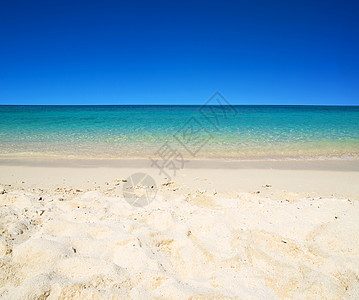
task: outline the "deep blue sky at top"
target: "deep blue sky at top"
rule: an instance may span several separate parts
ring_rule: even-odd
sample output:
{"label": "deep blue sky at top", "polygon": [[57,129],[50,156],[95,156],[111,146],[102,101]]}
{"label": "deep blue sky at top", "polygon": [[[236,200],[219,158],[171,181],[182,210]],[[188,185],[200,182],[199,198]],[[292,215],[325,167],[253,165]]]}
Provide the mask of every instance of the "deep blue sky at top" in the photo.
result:
{"label": "deep blue sky at top", "polygon": [[0,104],[201,104],[218,89],[233,104],[346,104],[359,105],[359,1],[261,1],[257,0],[235,1],[98,1],[50,0],[38,1],[0,0]]}

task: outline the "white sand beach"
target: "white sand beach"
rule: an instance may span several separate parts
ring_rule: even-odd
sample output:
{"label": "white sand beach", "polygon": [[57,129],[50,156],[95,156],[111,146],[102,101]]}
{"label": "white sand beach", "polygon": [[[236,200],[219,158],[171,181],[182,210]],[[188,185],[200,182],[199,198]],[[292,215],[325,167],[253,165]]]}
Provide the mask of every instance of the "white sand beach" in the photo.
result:
{"label": "white sand beach", "polygon": [[105,300],[109,299],[160,300],[239,299],[248,300],[296,299],[359,300],[359,1],[37,1],[0,1],[1,46],[0,51],[0,300]]}
{"label": "white sand beach", "polygon": [[[204,167],[193,162],[192,167],[185,169],[169,183],[154,169],[113,165],[113,167],[87,164],[87,167],[53,163],[47,165],[3,163],[0,167],[0,297],[6,299],[103,299],[136,298],[181,299],[323,299],[358,299],[359,292],[359,161],[276,162],[245,162],[229,165],[221,164]],[[158,188],[155,200],[145,207],[133,207],[123,197],[122,188],[128,176],[137,171],[146,172],[155,178]]]}

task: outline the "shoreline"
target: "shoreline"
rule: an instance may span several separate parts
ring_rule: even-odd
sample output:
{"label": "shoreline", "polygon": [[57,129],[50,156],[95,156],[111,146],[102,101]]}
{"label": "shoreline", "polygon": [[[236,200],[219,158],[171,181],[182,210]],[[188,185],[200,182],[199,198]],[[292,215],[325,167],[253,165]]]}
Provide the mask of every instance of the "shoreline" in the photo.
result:
{"label": "shoreline", "polygon": [[[297,170],[321,170],[344,171],[359,171],[359,158],[341,159],[316,159],[311,159],[233,159],[187,159],[182,169],[197,169],[201,168],[208,169],[274,169]],[[130,159],[126,158],[110,159],[105,158],[101,159],[95,158],[90,159],[74,158],[41,158],[35,157],[33,158],[0,158],[0,166],[18,166],[59,168],[63,167],[72,168],[100,168],[104,167],[109,168],[151,168],[151,162],[149,158],[136,158]]]}

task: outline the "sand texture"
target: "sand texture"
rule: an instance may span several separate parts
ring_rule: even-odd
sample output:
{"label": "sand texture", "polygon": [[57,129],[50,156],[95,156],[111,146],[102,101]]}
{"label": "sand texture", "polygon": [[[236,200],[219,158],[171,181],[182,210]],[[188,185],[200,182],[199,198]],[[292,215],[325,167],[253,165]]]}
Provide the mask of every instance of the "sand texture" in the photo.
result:
{"label": "sand texture", "polygon": [[273,187],[261,186],[259,191],[240,191],[218,192],[214,189],[196,188],[204,179],[193,180],[192,186],[176,183],[159,185],[159,190],[155,200],[145,207],[135,208],[128,204],[120,194],[122,180],[113,180],[100,185],[91,182],[88,187],[71,188],[57,185],[44,188],[46,181],[27,185],[9,173],[8,182],[12,179],[14,184],[3,184],[0,191],[0,297],[6,299],[101,299],[134,298],[185,299],[319,299],[359,299],[359,205],[357,201],[346,197],[315,196],[308,194],[284,191],[268,194]]}

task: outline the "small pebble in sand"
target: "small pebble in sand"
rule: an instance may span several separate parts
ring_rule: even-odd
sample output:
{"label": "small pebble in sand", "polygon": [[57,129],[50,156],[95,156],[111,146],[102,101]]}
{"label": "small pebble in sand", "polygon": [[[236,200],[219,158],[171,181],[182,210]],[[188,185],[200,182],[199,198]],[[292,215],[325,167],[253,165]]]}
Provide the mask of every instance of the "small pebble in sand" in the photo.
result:
{"label": "small pebble in sand", "polygon": [[267,184],[262,186],[265,188],[269,188],[273,187],[269,184]]}
{"label": "small pebble in sand", "polygon": [[76,189],[76,192],[83,192],[83,190],[81,189]]}
{"label": "small pebble in sand", "polygon": [[125,179],[115,179],[115,182],[127,182],[127,180]]}
{"label": "small pebble in sand", "polygon": [[45,210],[41,209],[42,210],[37,210],[36,213],[41,216],[44,214]]}
{"label": "small pebble in sand", "polygon": [[2,187],[0,187],[0,194],[5,194],[6,192],[6,190]]}

